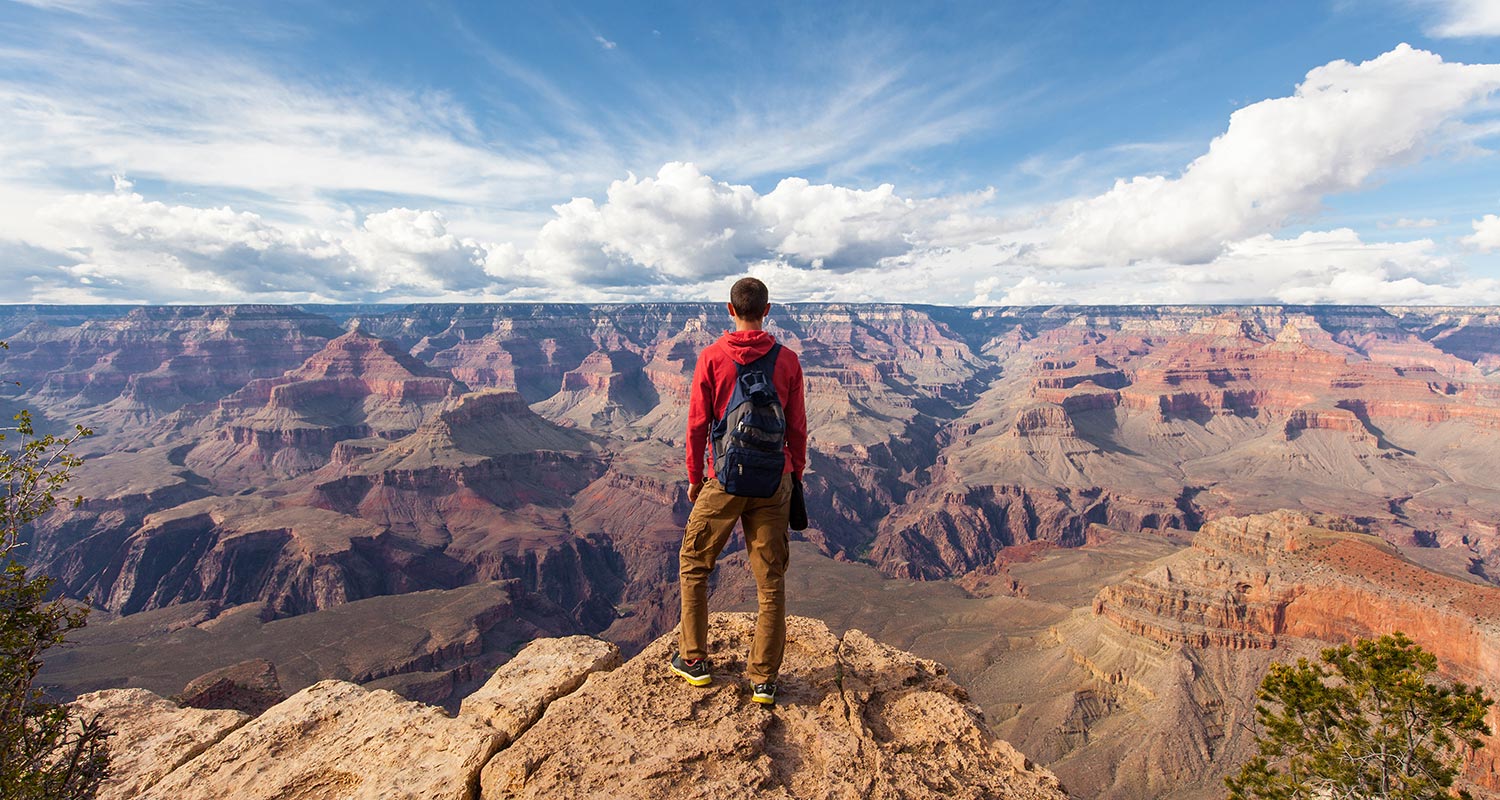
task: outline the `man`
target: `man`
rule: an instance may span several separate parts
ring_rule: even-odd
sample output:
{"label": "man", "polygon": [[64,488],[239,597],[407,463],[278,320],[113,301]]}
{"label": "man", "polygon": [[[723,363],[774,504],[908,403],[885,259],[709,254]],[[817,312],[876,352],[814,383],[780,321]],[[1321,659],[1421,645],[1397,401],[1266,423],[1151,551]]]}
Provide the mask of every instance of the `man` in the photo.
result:
{"label": "man", "polygon": [[[670,669],[693,686],[707,686],[713,679],[708,659],[707,581],[737,522],[742,522],[750,564],[757,583],[759,607],[757,625],[747,669],[754,702],[773,706],[785,642],[784,575],[788,559],[789,512],[794,480],[799,482],[807,459],[803,375],[797,354],[777,343],[763,328],[770,307],[767,287],[756,278],[744,278],[733,284],[728,310],[735,327],[700,353],[692,382],[687,437],[688,498],[693,504],[680,552],[682,619],[678,653],[673,656]],[[774,357],[770,379],[784,416],[783,463],[778,487],[774,471],[770,477],[774,493],[769,498],[730,494],[705,458],[713,422],[725,419],[743,365],[761,368]]]}

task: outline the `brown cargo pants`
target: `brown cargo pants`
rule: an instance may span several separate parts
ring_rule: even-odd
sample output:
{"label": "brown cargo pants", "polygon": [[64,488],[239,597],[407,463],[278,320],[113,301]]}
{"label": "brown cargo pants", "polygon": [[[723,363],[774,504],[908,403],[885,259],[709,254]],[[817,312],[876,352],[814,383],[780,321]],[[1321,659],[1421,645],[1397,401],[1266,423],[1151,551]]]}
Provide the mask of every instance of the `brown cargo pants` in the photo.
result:
{"label": "brown cargo pants", "polygon": [[683,659],[707,658],[708,632],[707,581],[737,522],[742,522],[750,564],[757,583],[759,608],[747,672],[752,684],[776,680],[785,649],[785,609],[784,576],[788,560],[788,535],[792,477],[787,473],[775,495],[769,498],[748,498],[727,494],[718,480],[706,479],[688,520],[680,552],[681,618],[679,649]]}

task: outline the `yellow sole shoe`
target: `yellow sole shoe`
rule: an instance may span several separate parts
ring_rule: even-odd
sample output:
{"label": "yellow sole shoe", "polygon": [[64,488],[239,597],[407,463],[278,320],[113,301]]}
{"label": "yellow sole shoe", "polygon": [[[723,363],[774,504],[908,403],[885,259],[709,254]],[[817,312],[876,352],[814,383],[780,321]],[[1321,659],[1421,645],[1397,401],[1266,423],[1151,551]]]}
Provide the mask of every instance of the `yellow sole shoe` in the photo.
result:
{"label": "yellow sole shoe", "polygon": [[678,666],[678,659],[674,659],[669,665],[670,671],[680,677],[692,686],[698,687],[702,687],[710,685],[712,680],[711,674],[695,675]]}

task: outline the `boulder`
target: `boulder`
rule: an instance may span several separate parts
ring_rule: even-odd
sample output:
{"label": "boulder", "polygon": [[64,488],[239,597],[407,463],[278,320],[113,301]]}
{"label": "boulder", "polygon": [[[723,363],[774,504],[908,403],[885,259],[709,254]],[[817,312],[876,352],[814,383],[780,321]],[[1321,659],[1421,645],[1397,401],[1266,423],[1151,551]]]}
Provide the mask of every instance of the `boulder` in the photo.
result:
{"label": "boulder", "polygon": [[237,711],[184,708],[145,689],[111,689],[82,695],[70,705],[82,719],[97,717],[112,734],[107,740],[111,772],[96,796],[101,800],[127,800],[138,796],[176,768],[204,751],[250,719],[249,715]]}
{"label": "boulder", "polygon": [[176,700],[183,706],[204,709],[230,709],[257,716],[285,699],[274,663],[264,659],[252,659],[231,666],[209,672],[188,683]]}
{"label": "boulder", "polygon": [[312,685],[243,726],[141,794],[142,800],[207,800],[234,796],[235,800],[337,798],[348,800],[469,800],[480,768],[499,746],[500,736],[485,723],[466,718],[449,718],[438,708],[407,701],[388,691],[369,691],[350,683],[329,680]]}
{"label": "boulder", "polygon": [[578,689],[591,674],[617,668],[621,663],[620,650],[612,643],[586,636],[534,640],[513,659],[496,670],[483,687],[463,700],[459,716],[486,722],[500,732],[508,744],[536,721],[551,702]]}

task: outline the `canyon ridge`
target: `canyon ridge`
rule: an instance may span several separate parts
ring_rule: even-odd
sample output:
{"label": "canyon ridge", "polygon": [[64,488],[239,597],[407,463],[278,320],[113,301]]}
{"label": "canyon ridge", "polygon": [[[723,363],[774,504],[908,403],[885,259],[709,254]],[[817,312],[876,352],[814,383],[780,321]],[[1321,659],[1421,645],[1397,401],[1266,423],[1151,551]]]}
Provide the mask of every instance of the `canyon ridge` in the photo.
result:
{"label": "canyon ridge", "polygon": [[[810,527],[795,544],[788,588],[791,613],[822,619],[823,659],[870,637],[951,669],[983,735],[1008,740],[1078,797],[1205,797],[1220,793],[1222,776],[1249,753],[1254,688],[1268,666],[1353,637],[1403,630],[1439,657],[1448,676],[1498,688],[1500,592],[1500,309],[1276,306],[979,308],[843,304],[774,306],[769,331],[801,354],[808,383]],[[86,498],[30,530],[28,560],[96,610],[75,645],[50,658],[42,680],[62,699],[129,687],[260,717],[203,724],[229,737],[321,692],[379,692],[457,710],[533,641],[588,634],[644,659],[676,622],[676,550],[688,509],[683,460],[688,387],[696,354],[728,326],[720,304],[126,307],[0,306],[6,413],[29,407],[49,430],[79,423],[95,428],[69,492]],[[506,764],[536,761],[517,745],[475,757],[487,797],[538,794]],[[727,557],[715,584],[715,608],[747,608],[754,591],[742,562]],[[1478,793],[1500,790],[1500,768],[1486,747],[1466,775]]]}

